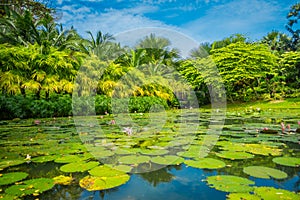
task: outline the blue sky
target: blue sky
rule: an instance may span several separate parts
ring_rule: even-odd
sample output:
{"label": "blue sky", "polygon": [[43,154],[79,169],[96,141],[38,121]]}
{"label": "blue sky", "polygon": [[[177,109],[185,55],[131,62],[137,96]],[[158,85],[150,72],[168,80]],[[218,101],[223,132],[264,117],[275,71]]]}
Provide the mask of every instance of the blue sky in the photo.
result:
{"label": "blue sky", "polygon": [[164,28],[174,30],[184,34],[192,38],[198,42],[210,42],[222,39],[236,33],[244,34],[252,40],[258,40],[272,30],[278,30],[287,33],[284,26],[287,22],[286,16],[291,6],[297,2],[297,0],[97,0],[96,0],[56,0],[53,6],[61,13],[61,18],[59,22],[68,27],[72,25],[81,35],[86,36],[86,31],[91,31],[95,33],[100,30],[105,33],[117,34],[121,32],[137,28],[152,27]]}

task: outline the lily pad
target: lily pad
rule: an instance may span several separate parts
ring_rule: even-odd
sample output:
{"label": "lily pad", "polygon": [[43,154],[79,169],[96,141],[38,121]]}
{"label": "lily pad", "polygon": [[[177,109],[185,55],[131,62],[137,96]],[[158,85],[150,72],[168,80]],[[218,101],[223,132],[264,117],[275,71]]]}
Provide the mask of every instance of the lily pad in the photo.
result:
{"label": "lily pad", "polygon": [[108,189],[114,188],[124,184],[130,179],[130,176],[126,174],[121,175],[112,177],[103,177],[87,176],[80,180],[79,184],[80,186],[81,187],[89,191],[103,190]]}
{"label": "lily pad", "polygon": [[14,166],[22,164],[26,162],[26,160],[4,160],[6,161],[1,161],[0,164],[0,170],[11,166]]}
{"label": "lily pad", "polygon": [[191,167],[205,169],[219,169],[224,167],[227,165],[224,162],[216,159],[210,158],[201,158],[203,159],[193,160],[185,160],[184,163],[189,166]]}
{"label": "lily pad", "polygon": [[248,179],[242,177],[227,175],[218,175],[216,176],[209,176],[207,179],[209,186],[218,190],[226,192],[237,192],[244,193],[253,191],[253,187],[248,186],[254,184],[254,182]]}
{"label": "lily pad", "polygon": [[112,177],[122,175],[125,173],[119,170],[114,169],[106,165],[100,165],[102,166],[98,166],[94,168],[89,171],[89,174],[93,176],[104,177]]}
{"label": "lily pad", "polygon": [[245,152],[233,151],[222,151],[218,153],[215,154],[219,157],[227,159],[236,160],[247,159],[252,158],[255,156],[253,155]]}
{"label": "lily pad", "polygon": [[132,167],[128,165],[106,165],[116,170],[128,173],[131,172],[131,171],[133,167]]}
{"label": "lily pad", "polygon": [[259,166],[248,166],[250,167],[246,167],[242,170],[247,174],[254,177],[268,179],[272,178],[279,179],[283,179],[288,177],[288,175],[284,172],[277,169],[267,167]]}
{"label": "lily pad", "polygon": [[152,162],[163,165],[177,165],[181,164],[184,160],[183,158],[173,155],[168,155],[164,156],[159,156],[153,157],[151,158],[151,162]]}
{"label": "lily pad", "polygon": [[28,175],[27,173],[21,172],[10,172],[12,173],[0,174],[0,185],[6,185],[17,182],[18,181],[25,179]]}
{"label": "lily pad", "polygon": [[36,157],[32,159],[31,160],[31,161],[39,163],[42,163],[52,161],[58,158],[58,155],[49,155],[47,156],[42,156]]}
{"label": "lily pad", "polygon": [[37,178],[39,179],[35,179],[24,181],[22,184],[16,185],[11,186],[5,190],[6,193],[10,195],[14,195],[20,197],[22,197],[28,195],[32,195],[36,196],[48,190],[53,189],[51,188],[55,185],[53,179],[45,178]]}
{"label": "lily pad", "polygon": [[101,190],[113,188],[121,185],[126,183],[130,178],[131,177],[127,174],[121,171],[114,169],[110,168],[110,167],[105,165],[101,165],[101,166],[96,167],[89,171],[89,172],[91,176],[87,176],[82,179],[81,179],[79,183],[81,187],[86,189],[89,191]]}
{"label": "lily pad", "polygon": [[299,167],[300,165],[300,158],[292,157],[276,157],[275,159],[274,157],[272,161],[276,163],[276,164],[292,167]]}
{"label": "lily pad", "polygon": [[231,194],[227,195],[227,200],[260,200],[262,199],[258,196],[253,194],[245,193],[229,193]]}
{"label": "lily pad", "polygon": [[77,155],[65,155],[67,156],[63,156],[58,158],[54,160],[56,163],[67,163],[78,162],[84,160],[84,158],[80,157]]}
{"label": "lily pad", "polygon": [[271,187],[258,187],[254,189],[254,193],[260,197],[262,198],[260,199],[269,200],[281,199],[290,200],[299,200],[300,198],[300,194],[297,194],[293,192],[286,190],[282,189],[278,189]]}
{"label": "lily pad", "polygon": [[70,185],[72,183],[73,179],[72,177],[68,176],[61,175],[53,178],[55,184],[64,185]]}
{"label": "lily pad", "polygon": [[118,161],[123,164],[133,164],[137,165],[143,163],[149,162],[150,161],[150,157],[149,156],[135,155],[128,155],[130,156],[125,156],[121,157]]}
{"label": "lily pad", "polygon": [[77,172],[83,172],[91,169],[97,166],[98,164],[99,166],[99,163],[94,161],[88,162],[84,162],[85,161],[81,162],[76,162],[67,164],[60,167],[60,170],[64,172],[70,172],[68,173]]}

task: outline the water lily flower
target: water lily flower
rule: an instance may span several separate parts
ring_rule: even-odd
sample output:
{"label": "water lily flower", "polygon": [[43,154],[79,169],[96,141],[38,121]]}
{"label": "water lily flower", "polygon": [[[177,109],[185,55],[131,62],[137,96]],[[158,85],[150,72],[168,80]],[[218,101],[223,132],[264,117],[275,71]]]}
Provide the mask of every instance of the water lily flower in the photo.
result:
{"label": "water lily flower", "polygon": [[300,126],[300,121],[298,121],[298,125]]}
{"label": "water lily flower", "polygon": [[42,122],[39,120],[34,120],[34,124],[37,125],[38,125]]}
{"label": "water lily flower", "polygon": [[123,132],[127,133],[127,135],[132,135],[133,131],[131,127],[124,127],[123,130]]}
{"label": "water lily flower", "polygon": [[111,120],[110,123],[112,125],[116,124],[115,120]]}
{"label": "water lily flower", "polygon": [[28,154],[27,154],[25,159],[28,160],[32,159],[30,158],[32,157]]}

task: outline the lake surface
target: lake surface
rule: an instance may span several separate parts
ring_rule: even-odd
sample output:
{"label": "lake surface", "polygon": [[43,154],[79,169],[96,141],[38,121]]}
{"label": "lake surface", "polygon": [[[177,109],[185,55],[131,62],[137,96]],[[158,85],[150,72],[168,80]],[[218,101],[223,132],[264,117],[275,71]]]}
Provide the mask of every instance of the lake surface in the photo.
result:
{"label": "lake surface", "polygon": [[[213,116],[209,111],[189,110],[183,113],[177,110],[160,113],[144,114],[136,113],[128,115],[114,115],[40,119],[36,119],[1,121],[0,130],[0,160],[1,175],[10,174],[14,172],[23,172],[29,175],[19,180],[13,178],[6,183],[0,178],[0,199],[11,199],[15,198],[26,199],[59,199],[126,199],[130,200],[145,199],[180,199],[234,199],[236,194],[243,198],[245,194],[258,199],[266,199],[266,193],[270,198],[281,199],[299,199],[300,183],[300,147],[299,142],[300,134],[290,133],[287,127],[282,134],[280,122],[284,122],[286,127],[289,123],[291,131],[297,128],[300,120],[300,109],[263,110],[257,109],[227,112],[226,117],[222,118]],[[73,178],[69,183],[56,183],[44,190],[33,184],[25,186],[27,180],[43,178],[52,179],[61,175]],[[97,189],[96,179],[91,182],[91,177],[101,177],[104,186],[111,189]],[[104,165],[118,171],[113,175],[105,176],[107,168],[98,167]],[[264,129],[279,131],[274,134],[259,132]],[[21,185],[17,192],[10,187]],[[227,181],[221,182],[229,177],[234,182]],[[275,169],[274,174],[270,173],[269,168]],[[290,160],[280,160],[281,156]],[[128,128],[132,128],[132,133],[128,132]],[[249,183],[239,183],[245,180]],[[121,178],[125,180],[118,183]],[[103,174],[99,175],[102,168]],[[75,163],[75,167],[70,164]]]}

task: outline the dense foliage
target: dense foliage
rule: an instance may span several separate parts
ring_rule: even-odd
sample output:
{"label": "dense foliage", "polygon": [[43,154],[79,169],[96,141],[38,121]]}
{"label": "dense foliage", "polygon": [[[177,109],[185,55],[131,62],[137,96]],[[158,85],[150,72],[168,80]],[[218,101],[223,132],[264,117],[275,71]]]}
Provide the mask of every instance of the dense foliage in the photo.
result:
{"label": "dense foliage", "polygon": [[[140,40],[134,48],[123,47],[115,42],[112,35],[99,31],[96,36],[89,32],[90,39],[83,38],[72,28],[67,30],[55,22],[54,11],[43,4],[28,0],[21,6],[1,6],[0,31],[0,66],[1,118],[65,116],[71,115],[72,94],[83,98],[96,94],[95,106],[97,115],[112,111],[112,99],[126,102],[130,99],[131,104],[122,106],[118,111],[147,112],[153,104],[162,104],[164,108],[175,107],[187,107],[191,106],[186,93],[190,87],[194,90],[200,105],[206,104],[217,98],[226,96],[229,101],[248,101],[264,99],[278,99],[299,96],[300,80],[300,54],[298,50],[299,32],[295,27],[299,14],[299,4],[294,5],[287,17],[288,21],[287,30],[292,34],[291,36],[275,31],[269,33],[259,41],[253,42],[239,33],[212,43],[205,43],[191,51],[190,58],[182,59],[177,49],[171,49],[169,40],[152,34]],[[179,105],[179,100],[184,100],[185,105]],[[226,95],[221,89],[224,83]],[[213,94],[212,88],[218,88]],[[44,11],[38,13],[39,8]]]}

